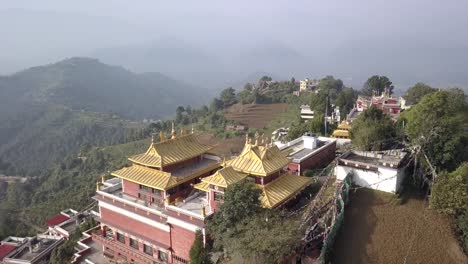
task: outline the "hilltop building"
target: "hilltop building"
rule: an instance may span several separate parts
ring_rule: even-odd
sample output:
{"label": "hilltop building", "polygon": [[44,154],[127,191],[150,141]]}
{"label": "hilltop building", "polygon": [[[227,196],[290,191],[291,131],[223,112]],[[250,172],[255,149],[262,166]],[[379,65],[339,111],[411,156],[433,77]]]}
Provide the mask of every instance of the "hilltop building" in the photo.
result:
{"label": "hilltop building", "polygon": [[304,171],[310,169],[315,169],[324,167],[330,163],[335,158],[336,146],[336,139],[324,137],[318,137],[308,134],[283,144],[279,142],[275,143],[281,151],[287,154],[290,161],[287,166],[287,170],[290,174],[297,175],[303,175]]}
{"label": "hilltop building", "polygon": [[38,264],[47,263],[53,250],[61,244],[65,239],[61,236],[55,236],[43,234],[39,234],[35,236],[23,238],[15,237],[8,237],[0,242],[0,264]]}
{"label": "hilltop building", "polygon": [[381,94],[383,95],[377,96],[367,97],[363,96],[359,96],[356,102],[356,108],[357,112],[361,112],[367,109],[372,106],[374,106],[381,110],[392,118],[398,118],[401,112],[402,107],[401,106],[401,100],[391,97],[387,91]]}
{"label": "hilltop building", "polygon": [[164,135],[160,134],[161,140],[157,143],[152,140],[151,144],[146,152],[129,157],[132,165],[111,173],[115,178],[98,183],[95,199],[98,200],[100,228],[92,232],[92,239],[101,244],[103,254],[114,261],[144,263],[189,263],[189,251],[194,240],[196,231],[200,229],[204,235],[206,217],[214,212],[208,200],[208,195],[195,189],[191,186],[200,182],[200,178],[211,175],[217,171],[220,166],[218,157],[208,153],[213,147],[200,144],[196,134],[184,131],[178,136],[173,128],[171,139],[166,139]]}
{"label": "hilltop building", "polygon": [[310,120],[314,118],[314,111],[312,110],[311,109],[309,105],[301,105],[300,108],[301,109],[300,112],[301,119],[306,120]]}
{"label": "hilltop building", "polygon": [[246,142],[240,155],[230,160],[223,162],[221,169],[212,175],[201,179],[201,183],[196,184],[194,187],[207,193],[209,198],[209,207],[215,211],[224,200],[224,193],[227,187],[232,184],[242,180],[246,180],[254,182],[262,191],[261,200],[261,205],[265,208],[277,208],[283,206],[293,199],[305,188],[311,183],[312,179],[307,177],[289,175],[284,168],[291,162],[279,149],[276,145],[266,143],[264,138],[256,134],[254,142],[246,135]]}
{"label": "hilltop building", "polygon": [[364,152],[358,151],[349,151],[345,153],[337,159],[337,164],[335,168],[335,174],[338,181],[343,180],[349,174],[351,174],[353,183],[360,186],[387,192],[395,193],[399,191],[405,176],[405,166],[403,166],[407,153],[400,150],[392,150],[390,151]]}
{"label": "hilltop building", "polygon": [[307,78],[303,80],[300,80],[300,92],[311,91],[316,91],[317,89],[318,84],[319,86],[319,81],[317,80],[310,80]]}

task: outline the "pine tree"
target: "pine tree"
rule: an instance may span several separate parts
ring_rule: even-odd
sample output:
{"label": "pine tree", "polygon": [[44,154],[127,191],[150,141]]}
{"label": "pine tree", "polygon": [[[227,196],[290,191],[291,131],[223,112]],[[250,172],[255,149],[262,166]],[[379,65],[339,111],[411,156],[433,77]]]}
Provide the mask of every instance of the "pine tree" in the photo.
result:
{"label": "pine tree", "polygon": [[190,255],[190,264],[207,264],[211,263],[207,250],[204,246],[203,243],[203,236],[201,231],[197,229],[194,242],[191,248],[189,253]]}

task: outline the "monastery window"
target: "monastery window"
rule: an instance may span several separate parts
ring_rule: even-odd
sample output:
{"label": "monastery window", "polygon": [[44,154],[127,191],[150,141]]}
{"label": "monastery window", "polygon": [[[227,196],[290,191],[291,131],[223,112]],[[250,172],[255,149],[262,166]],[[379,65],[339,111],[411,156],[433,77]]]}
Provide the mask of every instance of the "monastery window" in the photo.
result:
{"label": "monastery window", "polygon": [[130,238],[130,245],[132,248],[139,249],[138,241],[134,239]]}
{"label": "monastery window", "polygon": [[149,192],[151,188],[147,186],[143,185],[140,184],[139,187],[140,190],[144,191]]}
{"label": "monastery window", "polygon": [[125,244],[125,236],[122,234],[118,232],[117,233],[117,241],[118,241]]}
{"label": "monastery window", "polygon": [[164,262],[168,262],[168,255],[167,253],[160,250],[158,252],[158,259]]}
{"label": "monastery window", "polygon": [[162,196],[162,191],[157,189],[154,189],[153,187],[152,192],[153,194],[157,196]]}
{"label": "monastery window", "polygon": [[153,249],[152,247],[145,244],[144,245],[144,252],[147,254],[152,256],[153,254]]}

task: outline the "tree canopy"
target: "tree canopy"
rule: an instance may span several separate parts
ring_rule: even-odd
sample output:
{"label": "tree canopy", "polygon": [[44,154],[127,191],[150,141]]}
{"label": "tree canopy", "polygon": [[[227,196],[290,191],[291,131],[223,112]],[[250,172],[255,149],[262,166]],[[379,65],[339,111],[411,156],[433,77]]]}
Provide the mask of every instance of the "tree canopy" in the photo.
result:
{"label": "tree canopy", "polygon": [[434,92],[438,90],[426,84],[419,82],[412,87],[408,89],[408,90],[403,97],[406,101],[407,106],[408,105],[413,105],[417,103],[426,95]]}
{"label": "tree canopy", "polygon": [[406,120],[406,124],[405,130],[411,141],[416,145],[420,145],[433,164],[439,171],[443,170],[452,171],[463,161],[467,161],[468,149],[468,134],[465,129],[468,123],[468,107],[463,91],[456,89],[444,90],[434,92],[423,97],[420,102],[407,111],[403,112],[402,120]]}
{"label": "tree canopy", "polygon": [[211,263],[208,252],[203,243],[203,235],[201,231],[197,230],[195,235],[195,239],[193,243],[189,253],[190,257],[190,264],[207,264]]}
{"label": "tree canopy", "polygon": [[432,190],[431,201],[431,206],[438,210],[440,212],[452,215],[459,215],[468,209],[468,162],[465,162],[456,170],[450,173],[443,173],[437,178]]}
{"label": "tree canopy", "polygon": [[391,146],[397,142],[397,131],[395,127],[395,123],[391,120],[389,116],[384,114],[382,111],[374,106],[372,106],[361,113],[355,121],[354,120],[350,131],[350,135],[353,144],[363,150],[370,151],[382,150]]}
{"label": "tree canopy", "polygon": [[378,95],[382,94],[387,88],[390,95],[393,93],[393,87],[392,83],[388,77],[384,76],[375,75],[373,76],[372,76],[366,81],[362,90],[363,95],[371,96],[374,92]]}

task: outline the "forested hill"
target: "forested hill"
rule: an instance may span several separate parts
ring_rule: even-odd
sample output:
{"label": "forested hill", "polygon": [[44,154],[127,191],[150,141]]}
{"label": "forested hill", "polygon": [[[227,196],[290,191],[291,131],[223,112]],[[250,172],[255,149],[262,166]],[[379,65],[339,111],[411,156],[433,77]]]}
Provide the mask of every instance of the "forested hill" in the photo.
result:
{"label": "forested hill", "polygon": [[9,76],[0,77],[0,111],[16,112],[18,107],[21,108],[21,104],[40,103],[64,105],[74,110],[83,110],[108,113],[115,113],[125,118],[136,119],[150,118],[157,119],[173,114],[177,105],[196,105],[201,103],[202,97],[196,95],[200,90],[187,84],[177,81],[159,73],[135,74],[121,67],[106,65],[95,59],[89,58],[71,58],[49,65],[34,67]]}
{"label": "forested hill", "polygon": [[158,119],[172,115],[178,105],[197,105],[201,100],[202,96],[195,96],[196,89],[188,85],[171,79],[159,73],[136,74],[119,67],[106,65],[94,59],[86,58],[72,58],[48,65],[36,67],[8,76],[0,77],[0,174],[12,174],[33,175],[70,155],[77,156],[84,146],[103,146],[111,144],[118,144],[141,138],[144,133],[144,126],[139,120],[146,118]]}

